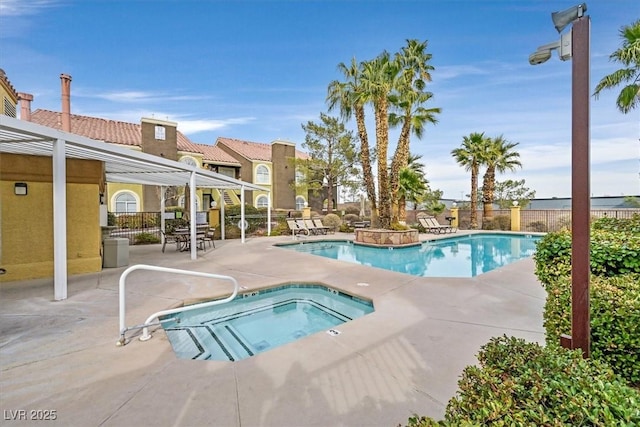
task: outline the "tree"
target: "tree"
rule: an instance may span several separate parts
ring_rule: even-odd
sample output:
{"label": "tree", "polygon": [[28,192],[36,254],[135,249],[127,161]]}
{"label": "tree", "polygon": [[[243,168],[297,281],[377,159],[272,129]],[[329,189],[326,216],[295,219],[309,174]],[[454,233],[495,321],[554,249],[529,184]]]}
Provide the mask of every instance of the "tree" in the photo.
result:
{"label": "tree", "polygon": [[535,196],[535,190],[531,190],[525,186],[525,179],[520,180],[507,180],[503,182],[496,182],[494,194],[495,201],[501,209],[507,209],[511,207],[514,201],[517,201],[522,208],[526,207]]}
{"label": "tree", "polygon": [[390,197],[387,158],[389,139],[389,95],[396,86],[400,68],[397,61],[392,60],[388,52],[384,52],[374,59],[363,63],[362,79],[364,99],[373,106],[376,138],[377,166],[378,194],[378,226],[385,229],[390,228],[391,216],[391,201]]}
{"label": "tree", "polygon": [[483,133],[472,133],[468,136],[463,137],[463,142],[461,146],[451,151],[451,153],[457,163],[466,168],[464,169],[471,172],[470,216],[470,228],[475,230],[478,226],[477,217],[478,185],[478,179],[479,169],[483,155],[486,151],[485,146],[490,143],[490,139],[485,137]]}
{"label": "tree", "polygon": [[407,165],[400,170],[399,176],[398,197],[399,201],[398,206],[398,218],[395,222],[402,222],[406,221],[406,201],[414,202],[414,205],[422,201],[423,195],[429,190],[428,183],[424,173],[424,164],[419,161],[422,157],[421,155],[411,155],[410,153]]}
{"label": "tree", "polygon": [[369,146],[367,130],[365,124],[365,111],[364,107],[367,102],[362,81],[362,65],[357,63],[356,59],[352,58],[351,64],[348,66],[343,63],[338,64],[338,69],[345,77],[345,82],[334,81],[329,84],[327,97],[327,101],[330,111],[339,107],[341,117],[345,120],[349,120],[353,115],[355,117],[360,143],[360,160],[365,190],[371,206],[371,220],[373,224],[377,224],[377,201],[375,185],[372,167],[372,157]]}
{"label": "tree", "polygon": [[520,154],[513,150],[519,143],[507,142],[502,135],[495,138],[487,140],[487,144],[483,144],[484,152],[481,157],[481,164],[487,168],[483,178],[483,185],[482,189],[483,199],[483,222],[493,220],[493,207],[496,172],[502,173],[508,170],[514,171],[518,167],[523,166],[519,160]]}
{"label": "tree", "polygon": [[624,67],[602,78],[596,87],[594,93],[596,100],[603,89],[610,89],[623,84],[627,84],[622,89],[617,99],[616,104],[618,109],[625,114],[629,112],[640,104],[640,18],[630,25],[624,26],[620,29],[620,35],[623,40],[622,46],[611,54],[609,58],[615,62],[620,62]]}
{"label": "tree", "polygon": [[358,154],[354,134],[346,129],[344,123],[337,118],[321,113],[320,118],[323,123],[319,124],[311,121],[301,126],[306,133],[305,141],[301,146],[307,150],[310,159],[296,161],[296,166],[303,176],[303,182],[311,190],[317,190],[324,188],[326,192],[325,198],[328,202],[327,207],[328,213],[332,211],[333,188],[337,185],[350,185],[357,170],[354,165],[357,161]]}
{"label": "tree", "polygon": [[391,206],[392,214],[391,222],[397,222],[403,218],[399,213],[399,171],[408,165],[410,153],[410,135],[414,134],[418,139],[422,138],[424,128],[427,123],[438,123],[435,115],[441,112],[440,108],[426,108],[422,106],[434,97],[431,92],[425,92],[426,84],[431,81],[430,73],[434,68],[429,62],[433,55],[426,53],[427,41],[407,40],[407,45],[394,57],[401,69],[401,75],[397,80],[397,86],[395,90],[389,97],[392,111],[388,117],[391,127],[402,126],[394,155],[391,162],[390,177]]}

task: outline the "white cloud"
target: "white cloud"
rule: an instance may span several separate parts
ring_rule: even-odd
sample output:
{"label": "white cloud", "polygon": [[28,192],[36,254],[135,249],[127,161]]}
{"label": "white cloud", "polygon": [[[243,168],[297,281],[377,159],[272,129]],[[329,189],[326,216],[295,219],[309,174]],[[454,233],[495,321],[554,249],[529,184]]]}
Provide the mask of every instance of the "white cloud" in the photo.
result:
{"label": "white cloud", "polygon": [[41,12],[42,9],[56,6],[59,2],[59,0],[2,0],[0,3],[0,16],[14,16],[33,15]]}
{"label": "white cloud", "polygon": [[210,98],[203,96],[173,95],[164,93],[139,91],[132,90],[130,91],[118,91],[94,94],[91,94],[85,91],[74,92],[74,95],[82,97],[93,97],[106,100],[113,102],[132,103],[152,102],[171,101],[187,101],[200,100]]}

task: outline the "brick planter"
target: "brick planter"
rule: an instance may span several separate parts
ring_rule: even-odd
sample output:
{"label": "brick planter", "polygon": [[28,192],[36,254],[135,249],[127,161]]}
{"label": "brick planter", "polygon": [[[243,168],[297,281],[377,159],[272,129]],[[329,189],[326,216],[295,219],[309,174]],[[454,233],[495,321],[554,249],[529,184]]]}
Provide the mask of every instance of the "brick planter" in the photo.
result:
{"label": "brick planter", "polygon": [[399,231],[380,229],[355,229],[355,243],[374,246],[397,246],[395,247],[410,246],[420,244],[418,230],[412,229]]}

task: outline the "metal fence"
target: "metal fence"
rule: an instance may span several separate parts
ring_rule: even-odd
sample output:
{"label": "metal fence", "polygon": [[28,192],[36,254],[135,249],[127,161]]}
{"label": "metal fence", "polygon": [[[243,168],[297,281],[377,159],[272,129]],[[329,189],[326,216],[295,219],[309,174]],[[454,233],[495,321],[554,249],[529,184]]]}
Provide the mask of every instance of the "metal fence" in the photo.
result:
{"label": "metal fence", "polygon": [[[541,232],[552,232],[571,227],[571,209],[541,210],[520,209],[520,223],[522,231]],[[600,209],[596,210],[591,210],[591,218],[596,219],[606,217],[625,219],[633,218],[633,214],[640,215],[640,209]],[[504,210],[498,209],[493,211],[496,224],[495,228],[510,229],[510,217],[511,213],[509,209]],[[470,216],[471,212],[468,210],[459,210],[459,229],[470,229]],[[483,211],[478,209],[477,214],[478,228],[483,229]],[[438,216],[438,218],[442,223],[449,213]],[[496,225],[504,225],[504,227],[499,227]]]}
{"label": "metal fence", "polygon": [[[130,244],[148,243],[155,238],[157,242],[161,240],[160,222],[160,212],[141,212],[128,214],[109,214],[110,229],[107,237],[120,237],[129,239]],[[541,232],[551,232],[571,227],[571,209],[543,210],[536,210],[522,209],[520,222],[522,231]],[[247,214],[245,218],[246,224],[241,224],[239,215],[226,217],[225,238],[240,238],[240,226],[245,226],[245,235],[250,237],[266,235],[267,229],[267,214]],[[591,211],[592,220],[604,217],[617,218],[632,218],[634,214],[640,215],[640,209],[600,209]],[[490,228],[509,230],[510,226],[510,209],[505,210],[495,209],[494,214],[494,221]],[[271,230],[276,231],[281,227],[286,230],[286,214],[274,213],[271,217]],[[461,230],[470,229],[470,210],[458,210],[458,223]],[[407,223],[411,225],[417,223],[416,218],[418,214],[428,214],[421,211],[407,211]],[[448,224],[449,211],[437,216],[440,223]],[[477,210],[478,229],[483,229],[482,219],[483,210]],[[186,220],[182,219],[171,220],[167,219],[167,223],[174,221],[183,221],[186,225]],[[220,232],[219,228],[215,231],[216,238],[220,238]]]}

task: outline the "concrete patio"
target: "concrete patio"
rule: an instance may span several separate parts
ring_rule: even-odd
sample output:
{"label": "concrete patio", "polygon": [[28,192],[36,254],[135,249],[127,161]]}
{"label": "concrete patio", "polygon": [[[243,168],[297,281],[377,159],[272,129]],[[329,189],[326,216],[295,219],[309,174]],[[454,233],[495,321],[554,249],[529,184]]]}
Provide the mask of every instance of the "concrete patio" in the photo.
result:
{"label": "concrete patio", "polygon": [[[118,279],[125,267],[105,269],[100,273],[69,277],[68,300],[54,302],[52,280],[0,284],[0,398],[3,415],[2,425],[131,426],[396,426],[415,413],[442,419],[448,399],[455,395],[462,368],[476,362],[475,354],[491,337],[505,334],[540,342],[544,340],[542,317],[545,293],[535,276],[533,259],[526,259],[474,278],[423,278],[357,265],[273,247],[274,242],[291,242],[291,236],[251,238],[243,245],[238,240],[216,241],[216,248],[201,252],[197,261],[169,246],[163,255],[159,245],[130,247],[130,264],[146,264],[231,275],[249,289],[289,282],[317,282],[374,300],[376,312],[338,327],[342,334],[335,336],[321,332],[239,362],[177,360],[163,331],[155,328],[152,340],[143,343],[134,336],[125,347],[115,347],[118,336]],[[228,282],[209,283],[206,279],[141,271],[131,273],[127,285],[127,325],[141,324],[150,314],[189,299],[221,295],[229,290]],[[55,411],[55,421],[34,421],[31,410]],[[353,238],[353,234],[337,234],[331,238]],[[435,237],[421,234],[421,240]]]}

